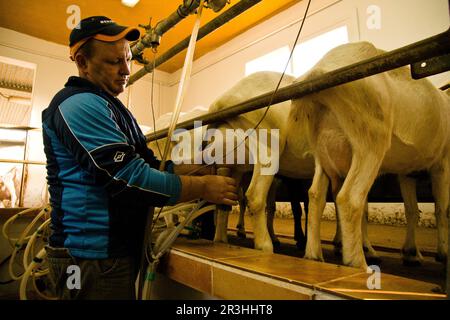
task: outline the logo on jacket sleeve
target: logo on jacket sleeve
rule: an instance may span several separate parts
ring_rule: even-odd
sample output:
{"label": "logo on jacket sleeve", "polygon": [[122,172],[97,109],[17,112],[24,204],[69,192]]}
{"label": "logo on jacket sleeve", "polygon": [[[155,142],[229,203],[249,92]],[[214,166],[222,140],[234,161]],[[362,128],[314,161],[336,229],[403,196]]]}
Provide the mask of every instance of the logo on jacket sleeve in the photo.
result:
{"label": "logo on jacket sleeve", "polygon": [[114,162],[122,162],[125,156],[125,152],[119,151],[118,150],[114,156]]}

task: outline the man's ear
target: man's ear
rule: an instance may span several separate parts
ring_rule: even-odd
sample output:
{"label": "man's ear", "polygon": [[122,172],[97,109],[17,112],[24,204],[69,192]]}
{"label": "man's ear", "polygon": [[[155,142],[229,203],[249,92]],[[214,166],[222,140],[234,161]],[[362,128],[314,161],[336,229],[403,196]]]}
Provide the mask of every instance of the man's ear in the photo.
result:
{"label": "man's ear", "polygon": [[84,72],[87,70],[88,62],[86,57],[81,53],[77,53],[75,57],[75,62],[77,66],[80,71]]}

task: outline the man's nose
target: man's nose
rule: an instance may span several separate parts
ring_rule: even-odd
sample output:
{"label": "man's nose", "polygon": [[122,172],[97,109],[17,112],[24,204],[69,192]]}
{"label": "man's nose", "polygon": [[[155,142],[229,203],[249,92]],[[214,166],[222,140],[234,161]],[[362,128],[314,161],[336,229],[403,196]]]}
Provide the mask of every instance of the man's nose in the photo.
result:
{"label": "man's nose", "polygon": [[126,60],[121,64],[121,68],[120,71],[121,75],[130,75],[131,62],[130,62]]}

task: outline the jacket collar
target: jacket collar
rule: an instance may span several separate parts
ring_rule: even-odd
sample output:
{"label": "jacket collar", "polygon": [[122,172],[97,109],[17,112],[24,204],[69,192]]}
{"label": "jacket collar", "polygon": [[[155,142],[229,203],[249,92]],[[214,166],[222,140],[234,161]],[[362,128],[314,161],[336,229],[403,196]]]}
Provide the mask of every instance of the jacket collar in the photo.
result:
{"label": "jacket collar", "polygon": [[65,86],[66,87],[72,86],[75,87],[85,87],[102,91],[100,88],[88,80],[87,79],[76,76],[70,76]]}
{"label": "jacket collar", "polygon": [[118,100],[118,98],[113,96],[90,81],[84,78],[83,78],[76,76],[70,76],[66,84],[65,83],[65,87],[78,87],[90,89],[98,92],[111,98]]}

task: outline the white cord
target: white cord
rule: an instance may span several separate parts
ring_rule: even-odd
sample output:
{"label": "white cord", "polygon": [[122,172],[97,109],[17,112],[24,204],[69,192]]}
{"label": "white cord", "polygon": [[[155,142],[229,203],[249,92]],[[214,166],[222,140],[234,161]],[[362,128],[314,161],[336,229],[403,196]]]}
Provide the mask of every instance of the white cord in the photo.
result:
{"label": "white cord", "polygon": [[37,238],[41,236],[41,235],[51,222],[50,218],[40,225],[38,229],[34,232],[27,244],[23,257],[23,265],[25,270],[29,267],[28,258],[32,249]]}
{"label": "white cord", "polygon": [[[14,248],[10,258],[9,263],[8,269],[10,277],[14,280],[20,280],[23,275],[17,276],[14,273],[13,268],[13,264],[15,260],[17,254],[22,248],[25,243],[32,237],[27,235],[40,218],[44,216],[50,212],[49,206],[45,206],[33,220],[25,229],[21,234],[14,245]],[[17,214],[19,215],[32,209],[28,209]],[[9,238],[6,232],[5,233],[7,238],[12,240],[12,238]],[[4,230],[5,231],[5,227]]]}
{"label": "white cord", "polygon": [[38,262],[43,260],[46,255],[46,253],[45,248],[42,248],[25,271],[22,277],[22,279],[20,285],[20,299],[23,300],[27,300],[26,289],[28,280],[34,269],[34,268],[39,266],[42,262]]}
{"label": "white cord", "polygon": [[[176,100],[175,109],[174,113],[172,115],[171,122],[169,128],[167,138],[171,137],[175,128],[179,116],[186,91],[189,84],[191,72],[195,49],[198,33],[200,26],[201,17],[204,4],[204,0],[201,0],[198,9],[197,16],[192,33],[190,38],[190,42],[188,47],[178,89]],[[161,170],[165,167],[165,163],[168,155],[170,144],[168,139],[165,145],[164,151],[161,162],[160,169]]]}

